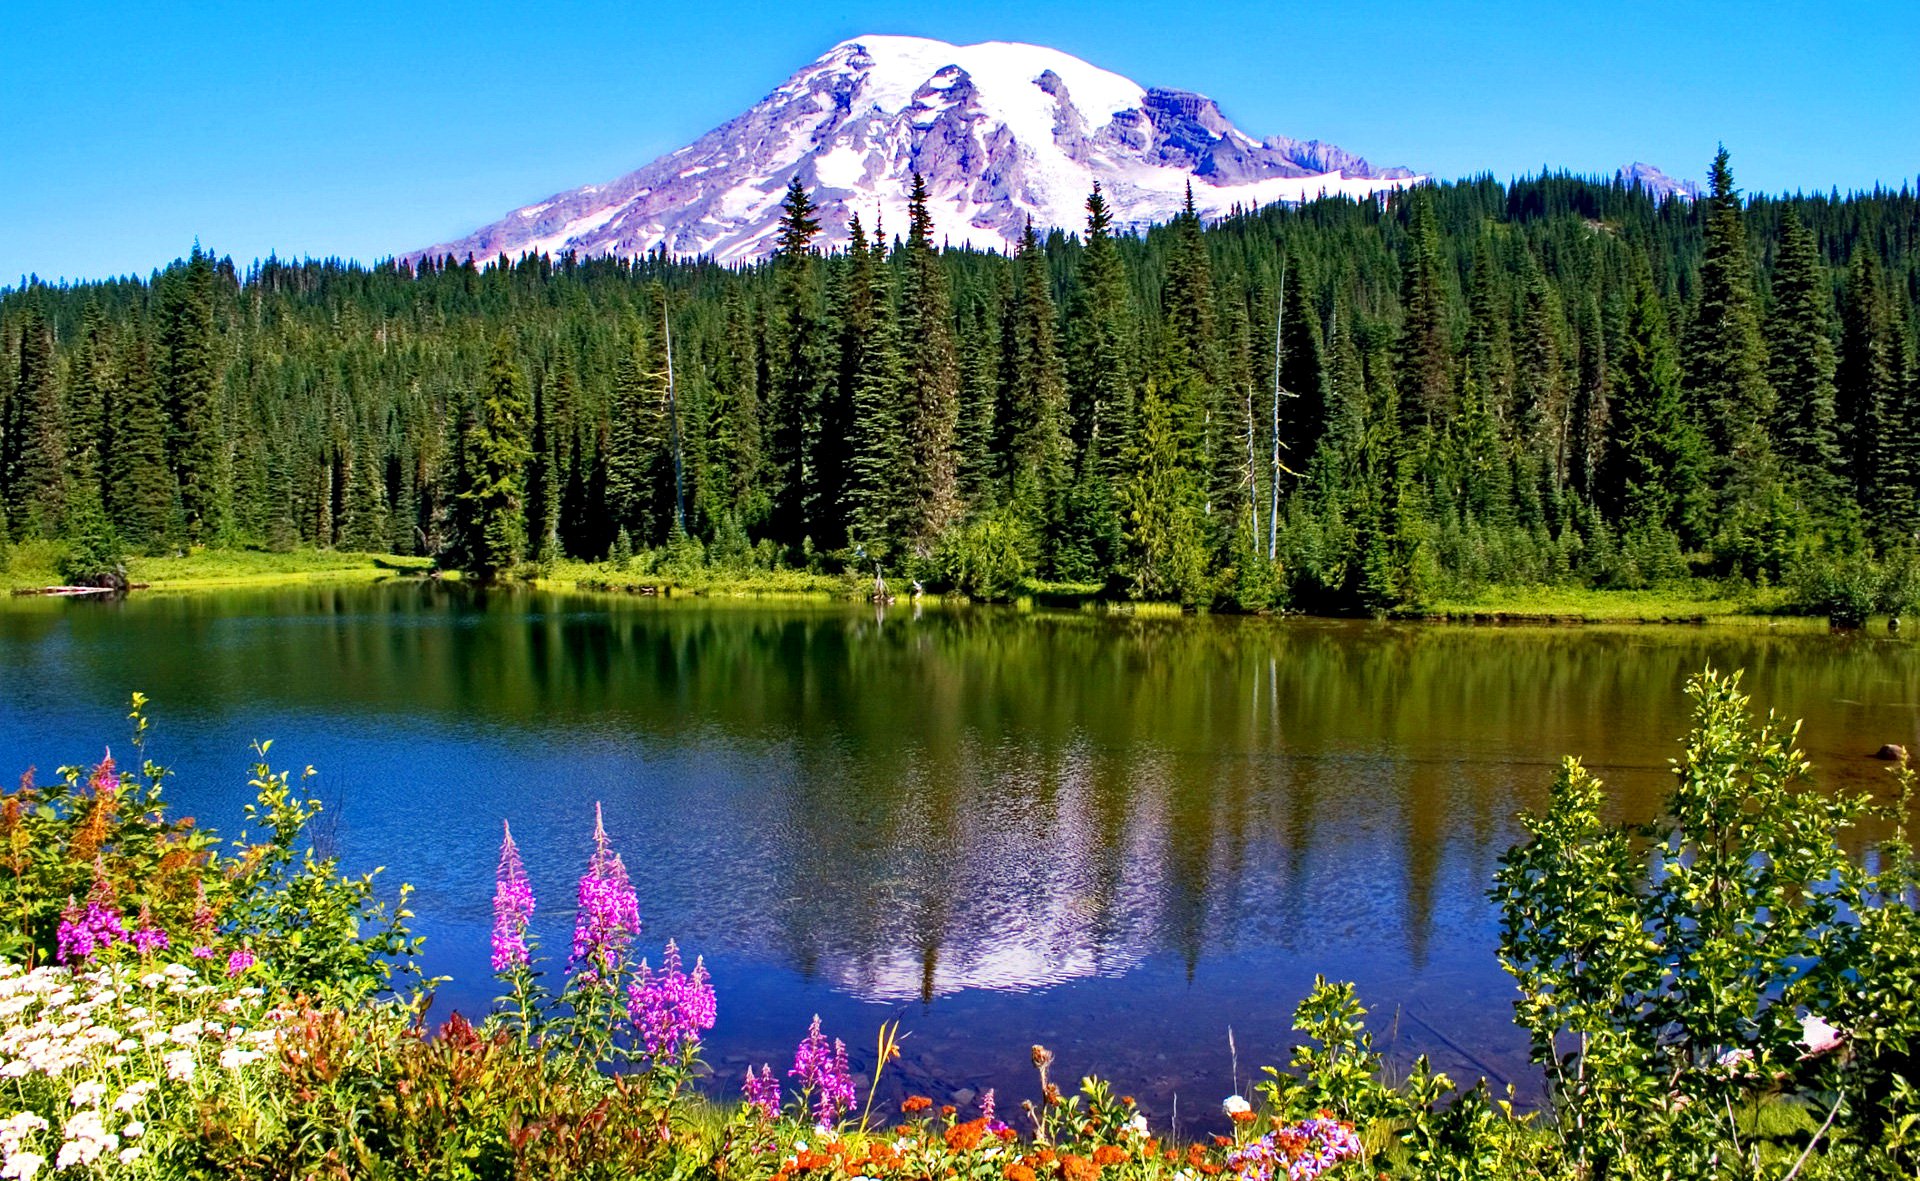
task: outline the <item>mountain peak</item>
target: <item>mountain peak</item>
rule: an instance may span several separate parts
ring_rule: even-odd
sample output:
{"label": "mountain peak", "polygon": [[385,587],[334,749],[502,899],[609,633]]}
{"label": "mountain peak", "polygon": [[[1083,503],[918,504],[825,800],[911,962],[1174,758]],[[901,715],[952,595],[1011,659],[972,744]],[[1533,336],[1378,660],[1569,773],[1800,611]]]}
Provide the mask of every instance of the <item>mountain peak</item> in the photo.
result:
{"label": "mountain peak", "polygon": [[1085,197],[1098,180],[1122,228],[1140,228],[1178,213],[1189,182],[1202,214],[1337,194],[1364,196],[1420,179],[1405,168],[1378,169],[1336,145],[1279,137],[1257,140],[1236,128],[1212,99],[1188,90],[1146,87],[1059,50],[1012,41],[959,45],[921,37],[869,33],[843,41],[797,72],[749,110],[694,142],[612,182],[556,194],[461,239],[409,255],[490,258],[532,251],[634,256],[664,247],[669,253],[744,262],[772,253],[784,189],[797,176],[821,208],[822,245],[843,244],[850,214],[904,226],[910,176],[918,171],[928,182],[936,236],[952,244],[1010,251],[1029,217],[1038,227],[1076,229],[1083,223]]}
{"label": "mountain peak", "polygon": [[1677,197],[1690,202],[1704,195],[1701,186],[1694,180],[1673,178],[1654,165],[1636,161],[1617,170],[1615,181],[1625,188],[1640,187],[1657,200]]}

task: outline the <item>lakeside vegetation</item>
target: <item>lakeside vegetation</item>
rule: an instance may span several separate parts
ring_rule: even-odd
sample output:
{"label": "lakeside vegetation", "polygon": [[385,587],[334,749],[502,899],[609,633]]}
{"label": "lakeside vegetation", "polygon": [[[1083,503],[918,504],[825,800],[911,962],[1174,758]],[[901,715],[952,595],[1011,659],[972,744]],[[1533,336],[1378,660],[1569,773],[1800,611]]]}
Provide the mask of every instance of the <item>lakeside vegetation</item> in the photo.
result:
{"label": "lakeside vegetation", "polygon": [[62,538],[68,579],[117,578],[118,556],[212,549],[391,551],[494,580],[566,561],[670,561],[690,584],[886,575],[979,599],[1016,599],[1038,584],[1092,586],[1104,597],[1237,610],[1416,614],[1547,588],[1657,590],[1720,582],[1729,596],[1793,587],[1792,608],[1852,621],[1875,611],[1912,610],[1919,508],[1912,425],[1920,408],[1920,198],[1910,191],[1742,198],[1722,152],[1706,199],[1656,201],[1642,190],[1564,176],[1422,185],[1378,202],[1328,199],[1117,235],[1097,192],[1083,233],[1030,235],[1015,258],[939,246],[919,193],[903,238],[857,225],[850,249],[822,255],[810,196],[795,183],[777,258],[759,264],[534,257],[357,265],[270,259],[243,270],[200,251],[155,276],[55,287],[33,281],[0,294],[0,549]]}
{"label": "lakeside vegetation", "polygon": [[[1149,1181],[1418,1178],[1898,1178],[1920,1165],[1920,1094],[1912,1086],[1920,1021],[1920,866],[1908,837],[1915,776],[1900,766],[1891,837],[1855,859],[1840,840],[1871,804],[1815,789],[1786,722],[1754,716],[1737,680],[1707,672],[1688,683],[1695,712],[1661,816],[1650,826],[1610,824],[1603,787],[1570,758],[1523,841],[1503,857],[1491,891],[1503,919],[1499,958],[1517,985],[1515,1021],[1529,1034],[1547,1102],[1529,1113],[1482,1083],[1460,1087],[1421,1061],[1395,1071],[1373,1050],[1367,1012],[1351,985],[1321,979],[1294,1013],[1300,1044],[1247,1095],[1221,1096],[1217,1134],[1189,1138],[1095,1077],[1074,1088],[1039,1045],[1032,1093],[941,1105],[931,1097],[877,1098],[904,1029],[888,1023],[872,1044],[799,1029],[793,1064],[753,1064],[743,1080],[715,1078],[701,1061],[702,1038],[727,1012],[699,956],[644,928],[616,835],[595,824],[569,946],[547,961],[530,935],[540,894],[506,831],[497,875],[491,957],[501,996],[489,1015],[453,1016],[428,1038],[405,889],[383,901],[375,879],[346,877],[303,836],[320,807],[258,747],[247,833],[232,842],[165,812],[163,769],[122,770],[110,757],[0,796],[0,949],[0,1151],[8,1179],[64,1173],[110,1177],[738,1178],[742,1181],[848,1181],[861,1177]],[[138,758],[149,728],[137,695],[132,716]]]}

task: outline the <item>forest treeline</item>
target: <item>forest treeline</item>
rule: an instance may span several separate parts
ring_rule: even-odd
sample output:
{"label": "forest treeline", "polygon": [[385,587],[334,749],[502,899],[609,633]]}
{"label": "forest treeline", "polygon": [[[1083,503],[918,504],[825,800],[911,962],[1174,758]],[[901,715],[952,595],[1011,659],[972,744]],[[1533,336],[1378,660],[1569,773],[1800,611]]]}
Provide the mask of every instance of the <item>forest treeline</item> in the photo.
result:
{"label": "forest treeline", "polygon": [[1919,198],[1911,191],[1742,199],[1722,151],[1697,203],[1564,174],[1422,186],[1379,201],[1334,198],[1240,213],[1205,226],[1192,210],[1142,236],[1116,233],[1097,189],[1079,233],[1028,234],[1015,256],[941,247],[917,178],[907,227],[853,224],[849,248],[822,254],[814,205],[797,181],[788,191],[777,255],[754,266],[644,258],[258,262],[244,271],[199,249],[153,277],[56,286],[30,280],[0,295],[0,540],[65,539],[80,549],[310,546],[429,555],[488,579],[562,556],[594,560],[652,551],[724,566],[884,569],[989,597],[1029,580],[1098,585],[1113,594],[1254,609],[1385,610],[1491,584],[1653,585],[1686,574],[1778,582],[1806,563],[1909,550],[1920,526]]}

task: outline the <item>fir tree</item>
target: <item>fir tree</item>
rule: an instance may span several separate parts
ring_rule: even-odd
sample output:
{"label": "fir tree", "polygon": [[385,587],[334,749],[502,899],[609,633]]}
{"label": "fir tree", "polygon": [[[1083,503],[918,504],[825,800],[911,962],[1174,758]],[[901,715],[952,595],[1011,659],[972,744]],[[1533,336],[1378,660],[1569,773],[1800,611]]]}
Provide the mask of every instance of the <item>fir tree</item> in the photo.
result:
{"label": "fir tree", "polygon": [[1004,469],[1005,503],[1035,530],[1043,523],[1048,508],[1063,487],[1070,470],[1067,393],[1064,370],[1055,339],[1055,316],[1047,258],[1029,219],[1017,258],[1018,293],[1011,312],[1010,379],[1000,399],[999,450]]}
{"label": "fir tree", "polygon": [[1766,357],[1755,304],[1753,274],[1741,199],[1734,184],[1726,150],[1722,147],[1710,168],[1711,193],[1705,208],[1706,246],[1700,269],[1699,296],[1687,342],[1686,387],[1695,411],[1704,424],[1720,467],[1719,483],[1736,487],[1735,495],[1751,495],[1751,486],[1770,471],[1767,425],[1772,416],[1774,396],[1765,376]]}
{"label": "fir tree", "polygon": [[1702,539],[1705,522],[1698,514],[1703,459],[1701,442],[1687,410],[1665,311],[1648,275],[1643,273],[1629,309],[1624,346],[1615,368],[1612,439],[1602,463],[1601,496],[1623,528],[1673,532],[1692,544]]}
{"label": "fir tree", "polygon": [[468,507],[466,536],[462,539],[463,570],[482,584],[491,582],[520,562],[525,551],[524,473],[531,451],[528,434],[530,411],[525,377],[516,361],[511,340],[503,333],[494,346],[472,424],[465,437],[467,481],[458,496]]}
{"label": "fir tree", "polygon": [[1078,276],[1078,291],[1068,329],[1068,375],[1075,446],[1094,455],[1093,471],[1109,479],[1116,475],[1127,440],[1135,397],[1134,330],[1125,262],[1112,235],[1112,215],[1097,183],[1087,201],[1087,236]]}
{"label": "fir tree", "polygon": [[1398,359],[1402,390],[1401,408],[1409,423],[1439,426],[1444,422],[1453,390],[1451,328],[1439,232],[1431,194],[1425,188],[1415,191],[1409,205],[1408,238],[1403,267],[1402,299],[1403,318]]}
{"label": "fir tree", "polygon": [[213,262],[196,245],[186,265],[169,272],[160,286],[160,328],[159,373],[162,399],[167,413],[169,462],[178,487],[181,509],[188,538],[204,544],[223,536],[229,509],[226,452],[222,445],[222,419],[218,402],[219,363],[216,354]]}
{"label": "fir tree", "polygon": [[0,441],[0,487],[14,539],[57,536],[66,494],[66,414],[61,402],[52,330],[36,308],[29,307],[21,322],[18,364]]}
{"label": "fir tree", "polygon": [[120,396],[113,403],[111,417],[112,446],[103,457],[106,511],[121,537],[137,548],[154,553],[172,536],[178,501],[167,462],[166,441],[167,424],[143,321],[135,319],[122,339]]}
{"label": "fir tree", "polygon": [[1792,474],[1816,504],[1832,512],[1847,493],[1842,482],[1845,469],[1838,441],[1835,380],[1836,358],[1830,323],[1831,287],[1814,238],[1790,208],[1784,220],[1780,250],[1773,285],[1773,309],[1768,334],[1771,345],[1770,380],[1780,400],[1773,431],[1779,449]]}
{"label": "fir tree", "polygon": [[872,560],[893,560],[899,542],[912,526],[910,505],[906,501],[908,452],[901,415],[909,396],[891,285],[890,270],[879,256],[883,247],[868,249],[861,233],[854,239],[862,257],[850,271],[865,288],[857,305],[868,328],[858,350],[858,368],[852,379],[852,459],[846,491],[845,515],[851,540],[863,546]]}
{"label": "fir tree", "polygon": [[909,533],[923,548],[955,521],[960,510],[956,440],[959,412],[959,372],[946,274],[932,241],[932,220],[924,178],[915,172],[911,191],[900,314],[901,337],[914,343],[906,358],[906,380],[911,399],[906,407],[904,429],[910,462],[908,483],[912,516]]}
{"label": "fir tree", "polygon": [[770,461],[773,475],[774,533],[783,543],[796,548],[817,529],[822,512],[823,485],[817,459],[820,444],[822,404],[831,375],[827,330],[820,301],[816,256],[812,243],[819,230],[813,202],[796,176],[790,183],[785,199],[775,268],[778,288],[769,330],[769,364],[772,374]]}

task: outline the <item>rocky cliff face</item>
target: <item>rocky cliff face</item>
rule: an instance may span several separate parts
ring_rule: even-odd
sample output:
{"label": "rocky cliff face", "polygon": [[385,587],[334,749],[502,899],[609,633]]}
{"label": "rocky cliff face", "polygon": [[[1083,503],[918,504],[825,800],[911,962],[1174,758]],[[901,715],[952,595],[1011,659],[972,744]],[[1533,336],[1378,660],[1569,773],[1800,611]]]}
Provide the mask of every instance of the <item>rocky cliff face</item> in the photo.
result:
{"label": "rocky cliff face", "polygon": [[710,255],[724,261],[754,260],[772,252],[785,187],[797,175],[820,206],[824,245],[844,243],[851,214],[891,234],[905,232],[909,178],[919,171],[929,184],[936,236],[952,244],[1008,251],[1030,217],[1041,230],[1083,226],[1085,198],[1098,181],[1122,227],[1165,221],[1180,210],[1189,184],[1202,214],[1335,194],[1366,196],[1420,179],[1405,168],[1379,168],[1335,145],[1280,137],[1255,140],[1235,127],[1212,100],[1194,92],[1144,87],[1056,50],[1010,42],[960,46],[920,38],[871,36],[846,41],[800,71],[751,109],[693,143],[612,182],[559,193],[458,240],[409,254],[486,259],[530,251],[633,256],[661,248],[676,256]]}

